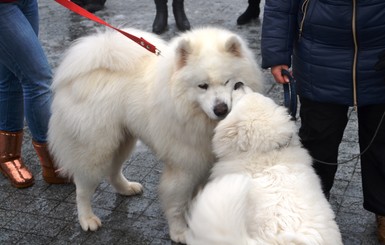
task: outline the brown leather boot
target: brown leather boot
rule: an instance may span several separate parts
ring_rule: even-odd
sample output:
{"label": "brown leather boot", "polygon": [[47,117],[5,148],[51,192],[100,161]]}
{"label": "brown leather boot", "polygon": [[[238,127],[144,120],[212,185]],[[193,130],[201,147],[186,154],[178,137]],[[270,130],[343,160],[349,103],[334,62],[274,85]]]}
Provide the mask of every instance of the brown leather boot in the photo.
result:
{"label": "brown leather boot", "polygon": [[67,178],[59,176],[59,174],[56,169],[54,165],[53,161],[48,149],[48,144],[46,143],[40,143],[33,141],[32,142],[35,150],[39,158],[42,168],[42,172],[43,178],[47,183],[52,184],[62,184],[71,183],[71,181]]}
{"label": "brown leather boot", "polygon": [[3,175],[9,179],[12,185],[17,188],[24,188],[32,186],[34,183],[34,178],[32,174],[26,166],[25,166],[21,157],[21,149],[23,138],[23,131],[13,132],[4,131],[0,131],[0,171]]}
{"label": "brown leather boot", "polygon": [[377,233],[378,239],[381,245],[385,245],[385,216],[376,215],[377,227]]}

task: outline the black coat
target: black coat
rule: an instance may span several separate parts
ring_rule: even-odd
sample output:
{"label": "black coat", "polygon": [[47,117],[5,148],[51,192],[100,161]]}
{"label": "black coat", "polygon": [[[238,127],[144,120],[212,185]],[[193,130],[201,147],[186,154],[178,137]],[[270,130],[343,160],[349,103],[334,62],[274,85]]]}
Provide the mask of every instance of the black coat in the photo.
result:
{"label": "black coat", "polygon": [[385,71],[375,71],[374,66],[378,59],[378,55],[385,50],[385,0],[266,0],[262,31],[262,67],[267,68],[277,65],[285,64],[293,67],[293,72],[297,82],[299,95],[315,101],[349,105],[355,105],[355,100],[359,106],[371,104],[380,104],[385,103]]}

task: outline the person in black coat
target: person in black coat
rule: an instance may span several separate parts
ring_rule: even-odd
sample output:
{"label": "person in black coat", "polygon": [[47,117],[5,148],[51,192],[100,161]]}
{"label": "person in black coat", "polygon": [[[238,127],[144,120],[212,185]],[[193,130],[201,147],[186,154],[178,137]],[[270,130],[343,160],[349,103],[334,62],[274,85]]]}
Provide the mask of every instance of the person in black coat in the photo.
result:
{"label": "person in black coat", "polygon": [[385,244],[385,101],[385,58],[383,53],[385,49],[385,1],[381,0],[364,1],[330,0],[321,1],[305,0],[266,0],[262,29],[261,51],[263,68],[271,68],[271,72],[277,83],[288,83],[288,78],[282,75],[281,70],[292,68],[293,74],[297,81],[297,89],[300,101],[300,111],[301,125],[299,132],[304,147],[308,149],[314,160],[313,167],[320,177],[325,195],[329,197],[337,169],[338,150],[348,121],[348,110],[350,106],[356,110],[358,119],[358,129],[364,202],[363,207],[376,215],[378,227],[378,237],[381,244]]}

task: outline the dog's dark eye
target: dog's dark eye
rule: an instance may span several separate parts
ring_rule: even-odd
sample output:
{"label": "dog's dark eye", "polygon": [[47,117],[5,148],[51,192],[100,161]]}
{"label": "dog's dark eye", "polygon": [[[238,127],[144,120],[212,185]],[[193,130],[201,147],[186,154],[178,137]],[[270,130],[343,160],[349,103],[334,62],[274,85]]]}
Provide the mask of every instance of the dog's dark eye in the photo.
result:
{"label": "dog's dark eye", "polygon": [[237,82],[234,86],[234,90],[236,90],[243,86],[244,85],[243,82]]}
{"label": "dog's dark eye", "polygon": [[206,90],[208,89],[208,84],[201,84],[197,86],[200,88]]}

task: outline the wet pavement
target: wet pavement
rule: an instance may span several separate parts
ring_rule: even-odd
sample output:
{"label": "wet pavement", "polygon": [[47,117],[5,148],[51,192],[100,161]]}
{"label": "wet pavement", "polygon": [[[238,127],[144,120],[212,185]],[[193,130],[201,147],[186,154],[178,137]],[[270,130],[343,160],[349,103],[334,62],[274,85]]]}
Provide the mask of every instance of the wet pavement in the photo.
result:
{"label": "wet pavement", "polygon": [[[168,227],[160,207],[157,195],[157,186],[163,166],[146,146],[139,144],[135,152],[124,166],[124,175],[131,180],[142,182],[145,191],[142,196],[126,197],[118,195],[107,182],[103,182],[97,189],[93,199],[94,212],[102,219],[103,227],[96,232],[83,232],[77,221],[77,214],[75,202],[75,185],[49,185],[42,180],[41,171],[36,154],[33,149],[29,132],[26,126],[23,148],[23,158],[36,177],[36,184],[31,188],[19,190],[11,187],[8,181],[1,174],[0,179],[0,244],[127,244],[131,245],[164,244],[172,244],[168,235]],[[330,201],[336,214],[336,219],[343,235],[344,245],[373,245],[378,244],[375,233],[376,228],[374,215],[362,209],[361,171],[359,158],[339,166]],[[51,0],[40,0],[40,38],[54,71],[60,61],[61,56],[74,39],[93,32],[101,26],[73,13]],[[185,10],[192,26],[196,27],[200,26],[213,25],[229,29],[241,35],[248,41],[250,48],[254,51],[256,59],[260,62],[260,43],[261,19],[244,26],[236,26],[236,18],[246,9],[247,1],[217,0],[193,0],[185,2]],[[95,14],[116,27],[128,26],[151,32],[153,19],[155,15],[155,7],[152,0],[137,1],[131,0],[107,0],[105,9]],[[349,159],[359,153],[356,112],[350,111],[349,121],[340,150],[340,162]],[[282,87],[275,84],[268,72],[264,71],[268,84],[266,94],[282,104],[283,99]],[[169,2],[169,30],[161,36],[167,40],[178,34],[172,14],[171,2]]]}

